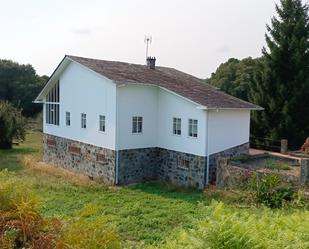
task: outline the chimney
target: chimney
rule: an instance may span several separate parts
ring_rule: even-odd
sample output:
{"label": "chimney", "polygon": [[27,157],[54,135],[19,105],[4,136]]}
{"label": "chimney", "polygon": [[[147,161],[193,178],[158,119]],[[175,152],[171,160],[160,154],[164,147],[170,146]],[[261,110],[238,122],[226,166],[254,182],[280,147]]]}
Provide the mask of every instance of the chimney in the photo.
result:
{"label": "chimney", "polygon": [[156,59],[155,57],[147,57],[147,64],[148,68],[153,69],[155,69],[155,65]]}

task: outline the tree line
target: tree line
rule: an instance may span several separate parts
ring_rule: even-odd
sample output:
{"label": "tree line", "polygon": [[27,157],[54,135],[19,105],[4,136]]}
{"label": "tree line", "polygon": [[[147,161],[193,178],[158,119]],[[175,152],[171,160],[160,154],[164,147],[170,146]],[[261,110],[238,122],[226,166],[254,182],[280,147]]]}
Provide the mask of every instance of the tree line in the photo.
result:
{"label": "tree line", "polygon": [[19,64],[10,60],[0,60],[0,100],[9,102],[16,108],[22,109],[22,114],[27,117],[34,117],[37,113],[41,111],[42,107],[39,105],[32,103],[36,96],[41,91],[43,86],[47,82],[48,78],[47,76],[39,76],[31,65],[27,65]]}
{"label": "tree line", "polygon": [[10,60],[0,60],[0,148],[5,149],[11,148],[14,139],[18,141],[25,139],[26,127],[26,117],[33,117],[41,111],[42,107],[41,105],[34,104],[33,101],[49,78],[46,76],[39,76],[31,65],[25,65],[19,64]]}
{"label": "tree line", "polygon": [[[262,55],[259,59],[249,57],[241,60],[233,58],[220,65],[216,71],[207,82],[230,94],[263,107],[264,111],[254,111],[251,120],[251,132],[255,138],[267,138],[273,140],[284,138],[288,139],[291,148],[299,148],[309,134],[309,87],[309,29],[308,4],[303,4],[301,0],[280,0],[280,4],[276,6],[277,15],[271,19],[271,24],[266,26],[267,31],[265,37],[267,46],[262,49]],[[4,137],[4,133],[15,134],[19,138],[24,137],[14,129],[4,129],[5,124],[11,124],[20,122],[16,115],[20,113],[27,117],[32,117],[41,111],[41,106],[31,103],[48,80],[48,76],[38,76],[31,65],[22,65],[9,60],[0,60],[0,102],[6,101],[7,103],[0,105],[0,140]],[[7,104],[8,103],[18,110],[14,112]],[[5,115],[9,111],[15,115]],[[7,141],[2,142],[8,147]]]}
{"label": "tree line", "polygon": [[256,139],[263,138],[274,140],[278,140],[284,138],[288,139],[291,148],[299,148],[309,134],[309,29],[308,4],[303,4],[301,0],[281,0],[279,5],[276,5],[276,9],[277,15],[271,19],[271,24],[266,26],[267,32],[265,35],[266,45],[262,50],[262,56],[259,58],[253,58],[249,57],[241,60],[233,58],[220,65],[216,71],[207,82],[234,96],[254,103],[263,107],[265,111],[257,111],[253,112],[251,120],[251,132]]}

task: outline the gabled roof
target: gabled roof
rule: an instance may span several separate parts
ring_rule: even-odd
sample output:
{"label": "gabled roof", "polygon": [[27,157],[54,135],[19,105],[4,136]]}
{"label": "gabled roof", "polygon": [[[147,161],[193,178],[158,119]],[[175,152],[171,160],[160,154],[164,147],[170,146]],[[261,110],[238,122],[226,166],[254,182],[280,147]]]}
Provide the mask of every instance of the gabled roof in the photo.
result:
{"label": "gabled roof", "polygon": [[150,69],[145,65],[125,63],[123,62],[100,60],[68,55],[64,57],[72,60],[113,81],[117,84],[149,84],[159,86],[175,93],[209,109],[262,109],[261,107],[239,99],[227,94],[212,86],[206,83],[202,80],[198,78],[172,68],[158,66],[154,69]]}

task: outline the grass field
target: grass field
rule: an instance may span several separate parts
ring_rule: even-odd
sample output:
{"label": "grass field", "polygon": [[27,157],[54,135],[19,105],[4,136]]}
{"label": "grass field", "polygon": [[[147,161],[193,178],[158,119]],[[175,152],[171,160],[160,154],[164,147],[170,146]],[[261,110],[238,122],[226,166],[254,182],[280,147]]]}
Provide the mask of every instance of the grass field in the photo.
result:
{"label": "grass field", "polygon": [[[8,151],[0,151],[0,168],[15,172],[13,176],[21,181],[30,183],[41,202],[41,211],[45,217],[55,217],[65,220],[70,219],[90,204],[96,207],[95,212],[91,214],[91,221],[104,216],[108,223],[115,227],[119,233],[124,247],[129,248],[164,247],[171,243],[172,248],[177,248],[178,235],[201,228],[200,222],[209,218],[216,219],[211,213],[211,209],[217,209],[211,204],[212,200],[220,201],[226,205],[230,211],[232,216],[241,216],[241,210],[245,210],[244,215],[262,215],[273,211],[263,208],[252,206],[245,195],[240,192],[214,191],[202,192],[176,189],[171,186],[161,183],[148,183],[133,185],[126,187],[106,187],[98,183],[91,182],[86,179],[72,180],[70,176],[52,171],[36,170],[25,166],[30,159],[30,164],[40,160],[42,153],[40,133],[30,133],[27,137],[26,142]],[[286,210],[270,213],[275,217],[288,217],[296,213],[302,216],[302,221],[307,225],[309,235],[309,215],[307,210]],[[257,216],[250,222],[258,224],[260,218]],[[300,240],[305,241],[309,238],[300,236]],[[271,222],[270,218],[265,218],[267,222]],[[195,246],[191,248],[208,248]],[[229,248],[243,248],[235,246]],[[182,248],[190,248],[188,245]]]}

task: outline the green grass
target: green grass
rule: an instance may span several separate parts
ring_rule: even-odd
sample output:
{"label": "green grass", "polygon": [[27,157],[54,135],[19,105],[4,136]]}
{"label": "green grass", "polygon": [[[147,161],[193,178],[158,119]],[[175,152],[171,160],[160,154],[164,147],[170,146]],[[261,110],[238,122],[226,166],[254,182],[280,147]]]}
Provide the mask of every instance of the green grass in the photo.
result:
{"label": "green grass", "polygon": [[291,168],[289,164],[284,162],[281,162],[277,160],[272,160],[270,159],[265,162],[265,166],[264,167],[268,169],[275,170],[291,170]]}
{"label": "green grass", "polygon": [[[89,217],[94,220],[104,217],[112,225],[116,227],[126,248],[145,248],[152,246],[159,248],[164,247],[164,241],[176,243],[174,238],[178,236],[179,231],[193,231],[196,227],[197,221],[202,221],[208,218],[210,211],[204,209],[211,206],[212,199],[223,202],[234,210],[236,215],[240,207],[244,208],[249,213],[264,212],[263,209],[252,208],[245,192],[210,190],[206,193],[197,191],[176,189],[167,184],[153,182],[122,187],[105,187],[99,184],[84,186],[72,183],[63,177],[35,171],[30,171],[24,168],[22,161],[23,156],[32,156],[38,161],[42,155],[41,143],[42,139],[40,132],[28,134],[26,142],[8,151],[0,150],[0,169],[7,168],[11,171],[15,171],[15,177],[22,182],[29,182],[41,201],[41,213],[47,217],[56,217],[65,220],[70,219],[90,204],[96,206],[96,212]],[[282,211],[282,215],[293,212],[294,210]]]}
{"label": "green grass", "polygon": [[116,226],[123,239],[128,244],[155,244],[170,236],[174,229],[178,227],[190,227],[194,218],[199,218],[201,215],[197,207],[200,202],[207,201],[203,197],[202,192],[185,190],[177,191],[167,185],[156,183],[149,183],[133,185],[126,187],[107,188],[101,185],[87,186],[78,186],[58,177],[39,173],[35,174],[31,174],[25,170],[23,170],[22,157],[31,154],[38,160],[42,154],[40,133],[30,133],[27,137],[26,142],[7,151],[0,150],[0,169],[8,168],[11,171],[16,171],[16,175],[20,180],[30,182],[33,186],[35,193],[40,197],[42,204],[41,212],[46,216],[67,219],[73,217],[85,207],[89,204],[95,204],[98,208],[98,212],[93,218],[104,216],[108,219],[108,221]]}
{"label": "green grass", "polygon": [[23,155],[27,155],[31,154],[33,156],[37,159],[41,158],[42,152],[42,147],[41,142],[42,138],[42,134],[37,132],[30,132],[27,136],[27,141],[18,146],[14,146],[14,148],[10,150],[0,150],[0,170],[7,168],[10,171],[16,171],[22,169],[22,164],[21,160]]}

